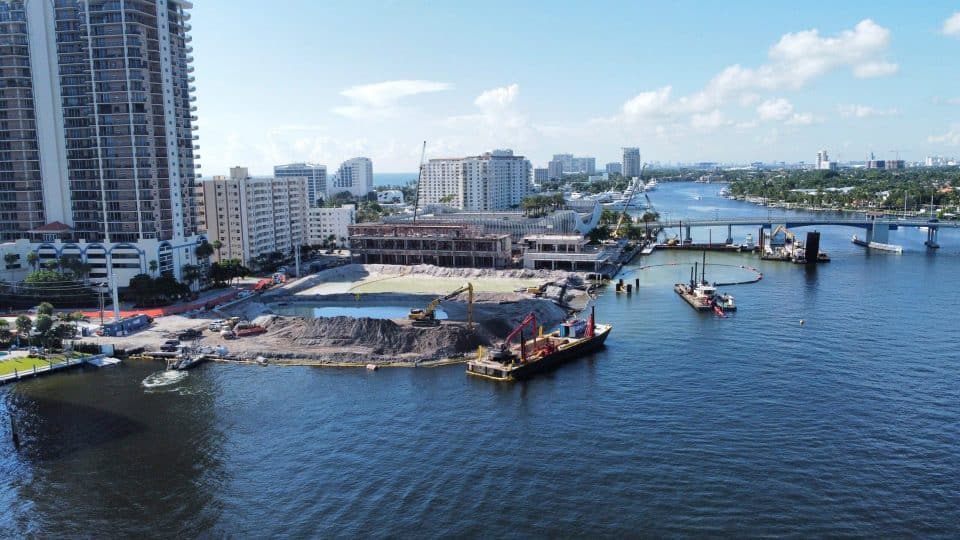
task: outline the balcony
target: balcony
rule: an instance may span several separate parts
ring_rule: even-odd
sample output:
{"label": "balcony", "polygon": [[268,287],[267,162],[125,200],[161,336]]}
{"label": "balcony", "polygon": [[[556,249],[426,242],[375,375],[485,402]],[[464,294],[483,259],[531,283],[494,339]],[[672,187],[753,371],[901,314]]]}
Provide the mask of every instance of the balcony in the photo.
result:
{"label": "balcony", "polygon": [[197,110],[197,106],[194,105],[190,107],[190,112],[196,112]]}
{"label": "balcony", "polygon": [[193,150],[195,150],[195,151],[200,149],[200,145],[193,145]]}
{"label": "balcony", "polygon": [[188,43],[192,42],[192,36],[190,35],[186,35],[184,36],[184,40],[187,44]]}
{"label": "balcony", "polygon": [[187,78],[187,82],[191,84],[195,82],[195,77],[193,76],[188,76]]}
{"label": "balcony", "polygon": [[196,115],[192,115],[191,114],[190,119],[192,122],[196,122],[198,121],[198,117]]}

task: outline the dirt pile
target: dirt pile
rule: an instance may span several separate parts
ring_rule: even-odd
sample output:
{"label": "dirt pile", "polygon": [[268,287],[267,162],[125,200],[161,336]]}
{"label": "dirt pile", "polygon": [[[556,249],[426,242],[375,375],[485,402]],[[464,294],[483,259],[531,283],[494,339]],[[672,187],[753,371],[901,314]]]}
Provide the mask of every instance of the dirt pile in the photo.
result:
{"label": "dirt pile", "polygon": [[320,350],[339,349],[365,352],[371,360],[433,360],[464,354],[475,349],[484,342],[477,334],[461,325],[446,324],[434,327],[413,327],[382,319],[339,317],[308,319],[302,318],[272,317],[264,321],[264,326],[273,340],[289,343],[302,350]]}

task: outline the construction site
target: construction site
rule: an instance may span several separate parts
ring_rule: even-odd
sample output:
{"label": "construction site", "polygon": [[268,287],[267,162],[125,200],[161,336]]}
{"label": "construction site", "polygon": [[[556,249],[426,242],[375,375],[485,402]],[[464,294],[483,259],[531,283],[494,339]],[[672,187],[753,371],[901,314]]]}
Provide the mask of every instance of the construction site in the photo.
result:
{"label": "construction site", "polygon": [[198,331],[189,344],[195,350],[221,352],[211,359],[233,361],[301,365],[354,366],[420,366],[467,360],[481,346],[488,347],[497,343],[532,312],[546,332],[555,327],[571,313],[582,310],[589,301],[588,284],[580,274],[539,270],[509,270],[445,268],[427,265],[412,266],[351,264],[317,273],[245,299],[223,309],[190,318],[176,316],[159,318],[152,327],[127,336],[95,338],[100,342],[127,349],[143,347],[146,354],[157,353],[164,340],[188,330]]}

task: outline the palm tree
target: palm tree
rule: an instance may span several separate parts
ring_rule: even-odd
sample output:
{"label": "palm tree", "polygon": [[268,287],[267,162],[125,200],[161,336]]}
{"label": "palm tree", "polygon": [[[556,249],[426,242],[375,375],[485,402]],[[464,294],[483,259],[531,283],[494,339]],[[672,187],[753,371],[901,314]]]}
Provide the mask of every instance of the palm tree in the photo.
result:
{"label": "palm tree", "polygon": [[37,253],[32,251],[27,254],[27,261],[35,271],[37,268],[37,264],[39,260],[39,257]]}
{"label": "palm tree", "polygon": [[5,319],[0,318],[0,341],[7,343],[10,339],[12,335],[9,326],[9,322]]}
{"label": "palm tree", "polygon": [[212,241],[211,245],[216,251],[217,252],[218,260],[220,259],[220,251],[223,246],[223,244],[219,239]]}
{"label": "palm tree", "polygon": [[156,260],[150,260],[148,264],[149,272],[150,270],[151,275],[155,277],[155,275],[158,269],[158,261]]}
{"label": "palm tree", "polygon": [[21,336],[26,336],[29,340],[29,333],[33,326],[33,322],[27,315],[21,315],[16,318],[15,323],[17,330],[17,339],[19,345]]}
{"label": "palm tree", "polygon": [[183,280],[187,283],[190,288],[191,292],[193,291],[193,285],[201,276],[200,269],[200,265],[187,264],[182,267],[182,274]]}

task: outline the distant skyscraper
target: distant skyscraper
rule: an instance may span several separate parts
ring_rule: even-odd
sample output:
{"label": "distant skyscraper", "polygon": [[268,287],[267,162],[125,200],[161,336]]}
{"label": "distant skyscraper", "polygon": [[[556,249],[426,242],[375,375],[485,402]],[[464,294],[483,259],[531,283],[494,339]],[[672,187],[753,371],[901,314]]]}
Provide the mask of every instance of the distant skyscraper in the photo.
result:
{"label": "distant skyscraper", "polygon": [[549,170],[546,168],[535,168],[533,172],[534,172],[534,182],[539,184],[548,180],[549,178],[548,174]]}
{"label": "distant skyscraper", "polygon": [[274,177],[279,178],[302,177],[307,178],[307,185],[308,201],[310,206],[317,206],[317,200],[326,198],[327,176],[326,166],[313,163],[293,163],[291,164],[274,166]]}
{"label": "distant skyscraper", "polygon": [[837,170],[837,163],[830,161],[828,154],[826,150],[822,150],[817,153],[816,168],[818,170]]}
{"label": "distant skyscraper", "polygon": [[553,180],[561,180],[563,176],[564,169],[563,168],[563,161],[553,160],[548,163],[548,179]]}
{"label": "distant skyscraper", "polygon": [[607,174],[614,174],[612,173],[622,174],[623,168],[622,163],[616,162],[612,162],[605,165],[605,170]]}
{"label": "distant skyscraper", "polygon": [[422,204],[447,204],[463,210],[478,211],[492,211],[509,209],[517,206],[530,192],[530,162],[522,156],[515,156],[511,150],[495,150],[482,155],[460,158],[432,159],[425,165],[420,194]]}
{"label": "distant skyscraper", "polygon": [[639,148],[633,147],[623,147],[622,172],[623,176],[627,178],[638,177],[640,176],[641,166],[641,160]]}
{"label": "distant skyscraper", "polygon": [[343,162],[336,173],[328,183],[328,195],[334,195],[341,192],[346,191],[357,197],[363,197],[373,190],[373,181],[372,162],[369,158],[363,157],[356,157]]}
{"label": "distant skyscraper", "polygon": [[555,154],[552,160],[560,163],[562,168],[562,173],[567,174],[583,173],[590,175],[594,174],[596,167],[596,159],[591,157],[576,157],[572,154]]}

